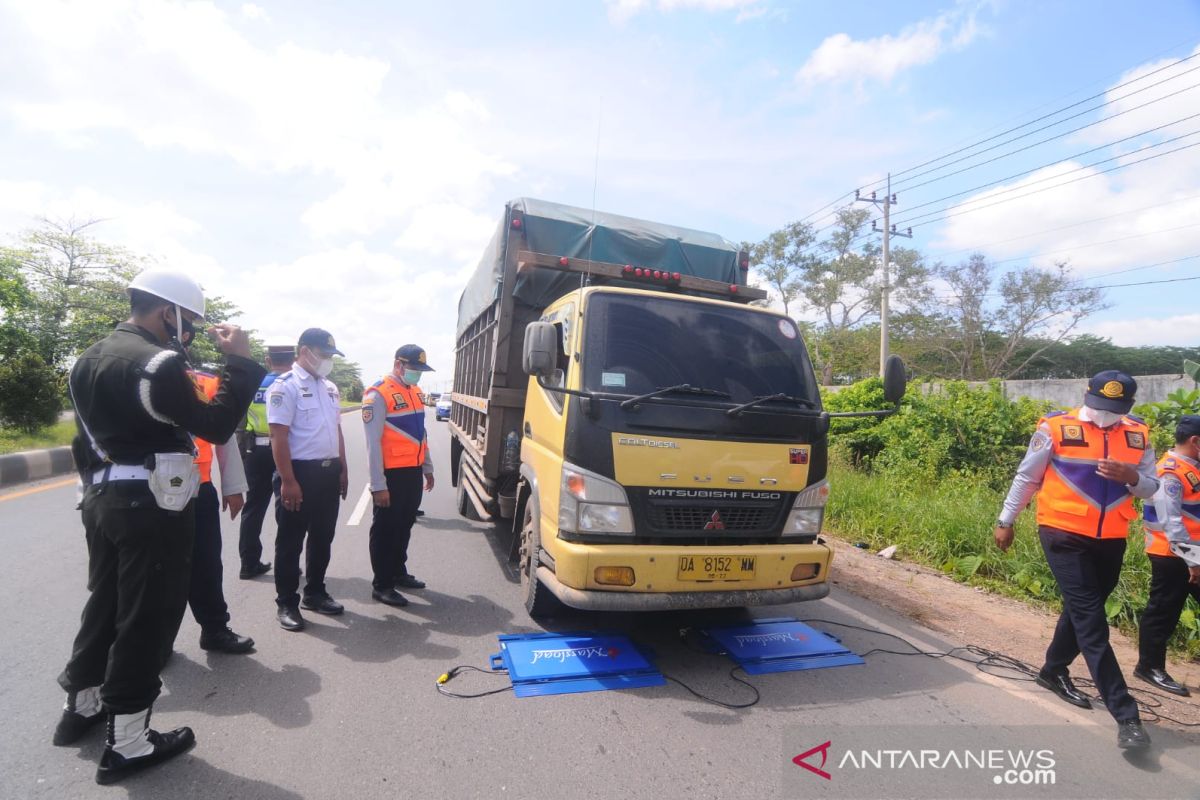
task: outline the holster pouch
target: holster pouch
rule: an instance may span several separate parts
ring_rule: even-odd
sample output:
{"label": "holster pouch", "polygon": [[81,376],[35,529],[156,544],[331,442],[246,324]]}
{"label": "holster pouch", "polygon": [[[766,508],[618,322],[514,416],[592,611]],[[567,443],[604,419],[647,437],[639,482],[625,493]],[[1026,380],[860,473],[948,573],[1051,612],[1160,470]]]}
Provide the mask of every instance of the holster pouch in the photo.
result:
{"label": "holster pouch", "polygon": [[155,453],[149,466],[150,472],[148,484],[158,506],[164,510],[178,512],[182,511],[191,499],[197,496],[200,483],[200,476],[191,453]]}

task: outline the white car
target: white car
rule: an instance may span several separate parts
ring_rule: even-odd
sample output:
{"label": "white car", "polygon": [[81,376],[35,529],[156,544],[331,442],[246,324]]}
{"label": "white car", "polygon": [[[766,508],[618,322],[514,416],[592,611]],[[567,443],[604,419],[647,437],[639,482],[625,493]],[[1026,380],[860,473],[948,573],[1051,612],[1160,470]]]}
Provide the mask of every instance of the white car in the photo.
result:
{"label": "white car", "polygon": [[442,395],[438,400],[435,407],[435,421],[445,421],[449,419],[451,411],[452,403],[451,395],[447,393]]}

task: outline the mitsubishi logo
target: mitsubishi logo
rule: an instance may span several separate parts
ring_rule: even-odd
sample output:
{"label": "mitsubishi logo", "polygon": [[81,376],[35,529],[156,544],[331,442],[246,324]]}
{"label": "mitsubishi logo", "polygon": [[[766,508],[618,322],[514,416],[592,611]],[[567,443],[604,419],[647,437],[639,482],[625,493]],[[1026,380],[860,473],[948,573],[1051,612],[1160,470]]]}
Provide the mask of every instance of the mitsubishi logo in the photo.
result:
{"label": "mitsubishi logo", "polygon": [[718,510],[714,510],[710,518],[710,521],[705,525],[703,530],[725,530],[726,528]]}

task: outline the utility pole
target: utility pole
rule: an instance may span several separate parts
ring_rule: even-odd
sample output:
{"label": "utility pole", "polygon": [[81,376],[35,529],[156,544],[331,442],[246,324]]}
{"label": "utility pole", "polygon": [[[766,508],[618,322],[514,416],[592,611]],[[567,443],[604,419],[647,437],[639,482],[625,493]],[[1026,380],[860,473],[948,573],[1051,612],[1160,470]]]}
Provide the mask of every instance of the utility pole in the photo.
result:
{"label": "utility pole", "polygon": [[912,231],[909,227],[906,232],[897,231],[894,225],[890,225],[890,206],[896,204],[897,200],[890,187],[890,173],[888,173],[885,198],[879,199],[876,192],[872,192],[869,198],[860,196],[859,189],[855,193],[856,201],[869,202],[882,207],[882,212],[884,224],[882,230],[877,226],[876,221],[872,220],[872,231],[882,233],[882,281],[880,305],[880,376],[883,377],[887,360],[890,354],[889,331],[890,254],[890,235],[912,238]]}

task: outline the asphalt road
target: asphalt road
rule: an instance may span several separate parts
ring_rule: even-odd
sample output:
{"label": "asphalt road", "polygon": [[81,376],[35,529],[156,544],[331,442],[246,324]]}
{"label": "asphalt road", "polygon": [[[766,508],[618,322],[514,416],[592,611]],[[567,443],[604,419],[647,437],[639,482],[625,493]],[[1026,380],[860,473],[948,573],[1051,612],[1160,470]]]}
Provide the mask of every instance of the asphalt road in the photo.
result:
{"label": "asphalt road", "polygon": [[[1104,711],[1076,711],[1033,685],[986,675],[968,663],[917,656],[870,654],[865,665],[753,677],[762,699],[750,710],[729,710],[700,701],[676,684],[653,688],[519,699],[509,693],[469,700],[442,697],[434,690],[435,677],[457,663],[486,667],[498,634],[540,630],[524,613],[519,584],[506,559],[508,545],[486,525],[457,518],[447,471],[448,431],[428,415],[438,479],[411,545],[410,569],[430,584],[403,610],[372,602],[367,542],[370,514],[353,524],[367,475],[361,429],[355,414],[343,418],[351,466],[351,492],[343,506],[327,585],[347,611],[335,619],[308,613],[308,631],[288,634],[275,624],[272,579],[237,580],[236,526],[225,519],[226,591],[235,630],[255,637],[259,648],[250,656],[209,655],[198,648],[198,629],[188,614],[153,717],[156,728],[191,725],[199,741],[192,753],[113,787],[97,787],[92,778],[102,744],[99,730],[76,747],[56,748],[49,743],[63,698],[54,680],[67,655],[85,596],[86,550],[72,486],[56,478],[0,493],[0,584],[6,589],[0,617],[0,798],[265,798],[500,797],[529,798],[732,798],[858,796],[899,797],[908,792],[895,773],[839,771],[829,781],[792,763],[792,757],[832,740],[831,759],[865,730],[913,726],[889,733],[889,747],[915,747],[925,734],[960,747],[1052,746],[1057,758],[1056,786],[1025,788],[1028,797],[1196,797],[1200,792],[1199,737],[1151,725],[1156,747],[1145,759],[1126,759],[1115,748],[1115,726]],[[690,651],[678,637],[682,627],[768,616],[814,617],[886,629],[933,650],[958,646],[882,608],[837,590],[818,603],[755,610],[653,615],[576,615],[553,623],[557,630],[621,630],[653,650],[658,667],[703,692],[733,702],[748,700],[749,690],[729,679],[726,659]],[[927,797],[992,796],[991,777],[928,769],[920,775]],[[876,634],[824,626],[856,651],[903,647]],[[449,685],[461,693],[503,686],[505,678],[467,672]],[[269,520],[264,537],[269,554],[274,524]]]}

